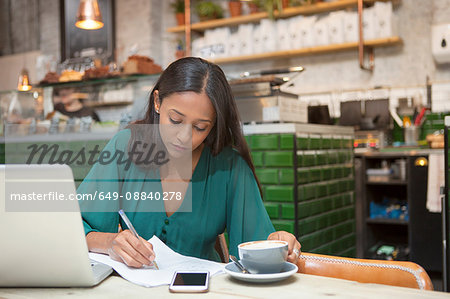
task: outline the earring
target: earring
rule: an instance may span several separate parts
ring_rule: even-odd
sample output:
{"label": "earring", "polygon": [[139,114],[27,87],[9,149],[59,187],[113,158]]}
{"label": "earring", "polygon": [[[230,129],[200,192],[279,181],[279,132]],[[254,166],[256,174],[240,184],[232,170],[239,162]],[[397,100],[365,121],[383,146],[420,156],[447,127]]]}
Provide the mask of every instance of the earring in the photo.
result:
{"label": "earring", "polygon": [[156,113],[159,114],[159,109],[155,109]]}

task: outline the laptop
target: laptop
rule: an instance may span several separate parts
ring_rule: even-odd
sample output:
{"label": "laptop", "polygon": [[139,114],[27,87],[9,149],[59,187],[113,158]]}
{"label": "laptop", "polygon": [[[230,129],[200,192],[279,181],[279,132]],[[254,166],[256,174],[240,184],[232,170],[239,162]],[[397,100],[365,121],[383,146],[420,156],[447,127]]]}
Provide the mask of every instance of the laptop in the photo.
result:
{"label": "laptop", "polygon": [[[56,210],[52,211],[44,205],[42,200],[19,200],[11,201],[12,192],[20,192],[21,196],[41,194],[53,194],[57,192],[67,195],[76,193],[72,171],[68,165],[19,165],[9,164],[0,166],[0,287],[86,287],[96,285],[112,273],[112,268],[108,266],[89,259],[87,246],[80,212],[77,200],[65,201],[62,207],[57,203],[53,204]],[[43,207],[48,211],[39,211]],[[25,208],[29,211],[18,211]]]}

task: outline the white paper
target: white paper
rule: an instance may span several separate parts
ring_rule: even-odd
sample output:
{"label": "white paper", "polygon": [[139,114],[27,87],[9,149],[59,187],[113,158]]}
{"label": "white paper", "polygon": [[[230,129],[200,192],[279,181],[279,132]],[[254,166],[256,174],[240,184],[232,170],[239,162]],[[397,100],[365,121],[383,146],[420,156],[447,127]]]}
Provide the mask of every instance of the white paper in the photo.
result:
{"label": "white paper", "polygon": [[155,260],[159,268],[159,270],[147,268],[142,268],[138,269],[129,267],[123,263],[112,260],[108,255],[93,253],[89,253],[89,257],[93,260],[110,266],[125,279],[136,284],[147,287],[152,287],[171,284],[170,283],[175,271],[191,270],[204,271],[209,271],[211,276],[218,274],[223,272],[224,265],[219,263],[192,257],[184,256],[172,250],[157,237],[153,236],[149,241],[152,245],[156,256]]}

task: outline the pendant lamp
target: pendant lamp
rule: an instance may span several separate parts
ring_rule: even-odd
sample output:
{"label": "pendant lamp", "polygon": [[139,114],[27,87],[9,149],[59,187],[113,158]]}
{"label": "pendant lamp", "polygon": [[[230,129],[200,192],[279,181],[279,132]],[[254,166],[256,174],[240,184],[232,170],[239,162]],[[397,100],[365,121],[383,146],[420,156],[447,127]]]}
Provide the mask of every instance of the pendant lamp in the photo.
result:
{"label": "pendant lamp", "polygon": [[25,67],[24,70],[23,68],[19,77],[18,84],[18,90],[21,91],[27,91],[31,90],[32,86],[30,84],[28,71]]}
{"label": "pendant lamp", "polygon": [[80,2],[77,14],[77,20],[75,26],[82,29],[90,30],[101,29],[104,25],[102,20],[102,16],[99,8],[97,0],[80,0]]}

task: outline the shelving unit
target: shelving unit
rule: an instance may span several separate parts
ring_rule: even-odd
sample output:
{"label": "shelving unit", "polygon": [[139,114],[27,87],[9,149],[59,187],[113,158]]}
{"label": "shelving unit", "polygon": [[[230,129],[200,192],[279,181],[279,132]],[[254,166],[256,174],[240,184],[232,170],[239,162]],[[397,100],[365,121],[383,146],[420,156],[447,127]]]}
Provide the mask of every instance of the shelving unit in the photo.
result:
{"label": "shelving unit", "polygon": [[370,218],[369,218],[367,218],[366,221],[366,223],[371,224],[384,224],[401,225],[408,225],[408,221],[403,220],[391,219]]}
{"label": "shelving unit", "polygon": [[[329,2],[320,2],[313,4],[286,8],[281,11],[274,11],[274,18],[286,18],[301,15],[309,15],[334,11],[357,7],[358,12],[359,32],[359,42],[338,44],[315,47],[248,55],[213,59],[211,61],[218,64],[237,63],[247,61],[256,61],[268,59],[272,59],[287,58],[310,55],[323,54],[343,51],[358,50],[358,57],[360,68],[365,70],[372,71],[374,67],[374,48],[392,46],[403,44],[401,38],[396,36],[386,38],[364,41],[362,30],[362,18],[364,5],[369,5],[378,1],[383,2],[390,2],[397,3],[401,0],[338,0]],[[268,18],[268,13],[264,12],[221,19],[217,19],[203,22],[191,23],[191,15],[190,0],[185,0],[185,5],[186,9],[185,13],[186,25],[168,28],[166,32],[175,33],[184,33],[186,42],[186,55],[191,56],[191,31],[203,32],[208,29],[211,29],[228,26],[237,26],[243,24],[260,22],[258,21]],[[366,66],[364,62],[366,54],[370,63]]]}
{"label": "shelving unit", "polygon": [[381,181],[367,181],[366,185],[407,185],[407,182],[402,180],[394,179],[390,179],[390,180],[385,182]]}
{"label": "shelving unit", "polygon": [[[254,61],[270,59],[278,59],[295,57],[329,53],[333,53],[341,51],[358,50],[359,43],[355,42],[353,43],[349,43],[337,44],[313,47],[309,48],[304,48],[295,50],[291,50],[271,52],[257,54],[247,55],[214,59],[211,61],[218,64],[234,63],[237,62],[250,61]],[[364,42],[364,46],[373,47],[382,47],[398,45],[402,44],[402,40],[398,37],[392,37],[380,39],[368,40]]]}
{"label": "shelving unit", "polygon": [[134,82],[144,80],[154,80],[158,78],[160,74],[154,74],[150,75],[142,74],[133,74],[129,75],[123,75],[106,78],[91,79],[87,80],[72,81],[51,83],[40,84],[35,86],[36,88],[55,87],[73,87],[101,85],[120,83]]}
{"label": "shelving unit", "polygon": [[160,74],[133,74],[127,75],[123,75],[106,78],[99,78],[84,80],[43,84],[34,86],[38,92],[43,97],[53,106],[53,89],[66,88],[73,88],[76,93],[81,93],[86,95],[82,105],[89,107],[94,108],[102,121],[114,121],[119,122],[121,115],[127,113],[131,113],[132,106],[137,99],[147,98],[150,90],[156,82]]}
{"label": "shelving unit", "polygon": [[[309,15],[334,11],[358,6],[358,0],[336,0],[338,1],[326,2],[321,2],[314,4],[295,7],[284,8],[282,12],[274,11],[274,18],[286,18],[301,15]],[[210,29],[229,26],[236,26],[243,24],[259,22],[260,20],[268,18],[268,12],[260,12],[253,14],[213,20],[203,22],[193,23],[190,25],[191,30],[201,32]],[[167,32],[172,33],[183,33],[187,27],[185,26],[168,27]],[[364,4],[373,4],[377,0],[364,0]],[[391,0],[378,0],[384,2],[393,1]]]}
{"label": "shelving unit", "polygon": [[100,107],[117,106],[125,106],[133,104],[133,102],[131,101],[117,101],[113,102],[100,102],[96,103],[96,102],[91,103],[87,103],[86,106],[91,107]]}
{"label": "shelving unit", "polygon": [[[431,213],[426,209],[427,194],[428,166],[415,166],[417,158],[428,158],[430,152],[411,151],[398,153],[389,152],[379,153],[360,153],[355,156],[356,209],[357,241],[357,256],[361,258],[371,258],[373,246],[388,245],[409,247],[409,260],[417,263],[428,271],[435,272],[442,272],[442,257],[441,236],[442,232],[441,213]],[[370,218],[370,202],[379,202],[387,197],[389,201],[407,202],[409,220],[401,219]],[[385,182],[370,182],[366,174],[368,168],[381,168],[382,161],[386,161],[388,165],[392,165],[398,159],[405,160],[406,164],[406,176],[405,180],[397,179],[390,179]]]}

